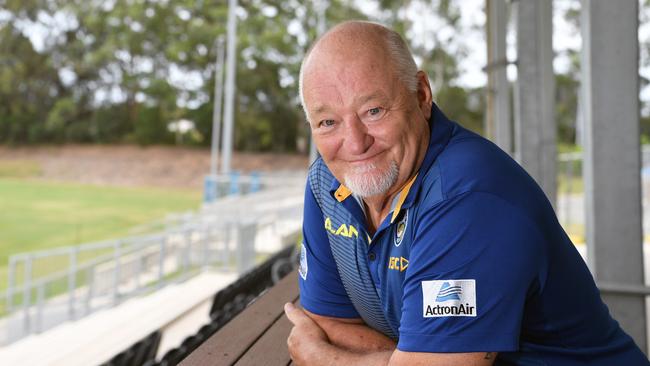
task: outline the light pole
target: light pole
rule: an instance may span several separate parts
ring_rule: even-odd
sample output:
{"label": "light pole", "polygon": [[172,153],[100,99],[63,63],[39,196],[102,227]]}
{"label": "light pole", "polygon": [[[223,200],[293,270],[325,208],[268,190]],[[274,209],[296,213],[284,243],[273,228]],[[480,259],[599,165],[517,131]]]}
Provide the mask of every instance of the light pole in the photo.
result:
{"label": "light pole", "polygon": [[229,0],[227,32],[228,41],[227,44],[227,61],[225,90],[224,125],[224,129],[222,139],[222,156],[221,173],[226,174],[230,173],[231,167],[232,144],[234,116],[234,105],[236,66],[237,57],[236,56],[236,20],[236,16],[237,0]]}

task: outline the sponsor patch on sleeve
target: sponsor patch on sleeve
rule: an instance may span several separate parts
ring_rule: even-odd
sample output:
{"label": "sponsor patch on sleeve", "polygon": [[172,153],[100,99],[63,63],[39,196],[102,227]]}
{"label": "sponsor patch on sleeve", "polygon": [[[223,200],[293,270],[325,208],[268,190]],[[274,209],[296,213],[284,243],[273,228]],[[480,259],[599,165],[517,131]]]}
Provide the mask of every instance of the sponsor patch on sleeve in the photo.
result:
{"label": "sponsor patch on sleeve", "polygon": [[462,279],[460,280],[440,280],[422,281],[423,301],[423,317],[477,317],[476,296],[476,285],[474,279]]}
{"label": "sponsor patch on sleeve", "polygon": [[304,243],[301,243],[300,260],[299,273],[303,280],[307,280],[308,267],[306,247],[305,247]]}

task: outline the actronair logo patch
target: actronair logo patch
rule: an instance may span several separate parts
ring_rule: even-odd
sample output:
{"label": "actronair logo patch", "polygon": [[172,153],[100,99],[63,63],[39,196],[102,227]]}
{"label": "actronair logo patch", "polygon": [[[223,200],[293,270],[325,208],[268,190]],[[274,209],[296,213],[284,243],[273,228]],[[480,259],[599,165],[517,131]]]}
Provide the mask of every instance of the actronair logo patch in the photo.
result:
{"label": "actronair logo patch", "polygon": [[463,279],[461,280],[442,280],[422,281],[423,301],[423,317],[456,317],[460,316],[473,317],[477,316],[475,279]]}

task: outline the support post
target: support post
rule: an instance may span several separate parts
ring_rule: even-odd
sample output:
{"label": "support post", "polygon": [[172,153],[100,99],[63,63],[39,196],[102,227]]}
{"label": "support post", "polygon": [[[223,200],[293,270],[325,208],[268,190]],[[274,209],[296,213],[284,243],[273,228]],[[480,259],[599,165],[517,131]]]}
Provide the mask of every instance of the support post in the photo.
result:
{"label": "support post", "polygon": [[166,243],[168,239],[168,235],[161,239],[159,253],[159,268],[158,277],[157,288],[162,288],[163,284],[165,272],[164,266],[165,268],[166,247]]}
{"label": "support post", "polygon": [[31,296],[31,292],[32,266],[33,258],[29,254],[24,261],[24,267],[23,290],[23,309],[24,313],[23,324],[23,335],[28,335],[31,331],[30,310]]}
{"label": "support post", "polygon": [[237,224],[237,259],[238,273],[242,274],[255,266],[255,248],[256,222],[253,220],[248,220]]}
{"label": "support post", "polygon": [[43,310],[45,299],[45,291],[44,287],[46,282],[40,281],[38,285],[37,290],[36,322],[35,333],[39,333],[43,331]]}
{"label": "support post", "polygon": [[77,266],[78,248],[79,247],[75,246],[70,249],[69,257],[68,278],[68,319],[75,319],[75,296],[76,284]]}
{"label": "support post", "polygon": [[113,275],[114,273],[113,294],[112,292],[113,305],[117,305],[119,302],[119,293],[121,265],[120,261],[121,253],[121,243],[119,240],[114,243],[114,254],[113,252],[114,260],[114,270]]}
{"label": "support post", "polygon": [[234,117],[234,107],[236,68],[237,56],[236,58],[237,26],[236,12],[237,6],[237,0],[229,0],[228,11],[227,36],[228,37],[227,46],[227,64],[225,90],[224,113],[224,128],[222,138],[222,152],[221,156],[222,160],[221,169],[221,174],[226,174],[230,172],[231,168],[232,145]]}
{"label": "support post", "polygon": [[516,90],[516,99],[517,103],[515,123],[516,151],[515,156],[518,161],[543,189],[551,203],[555,206],[556,188],[556,161],[557,157],[556,140],[556,125],[554,115],[554,87],[552,36],[552,1],[520,0],[517,4],[517,52],[518,78]]}
{"label": "support post", "polygon": [[13,310],[13,304],[14,300],[13,300],[16,284],[16,262],[15,257],[9,257],[8,277],[8,281],[6,294],[7,298],[7,303],[6,305],[7,313],[11,313]]}
{"label": "support post", "polygon": [[216,43],[216,49],[215,80],[214,93],[213,114],[212,118],[213,122],[212,129],[210,175],[215,178],[217,174],[217,168],[218,146],[220,137],[221,123],[222,118],[221,113],[223,101],[222,102],[223,86],[223,71],[225,51],[224,50],[224,40],[223,36],[219,36]]}
{"label": "support post", "polygon": [[[328,0],[318,0],[314,3],[318,18],[317,28],[317,32],[319,36],[325,33],[327,29],[326,18],[326,10],[329,4]],[[311,131],[309,134],[309,164],[313,163],[319,156]],[[310,131],[311,129],[308,124],[308,130]]]}
{"label": "support post", "polygon": [[488,16],[488,63],[486,67],[489,85],[488,89],[489,113],[486,131],[488,137],[507,153],[512,154],[512,131],[510,107],[510,90],[507,75],[507,67],[509,63],[506,54],[506,36],[508,20],[508,10],[506,0],[487,0]]}
{"label": "support post", "polygon": [[[638,94],[639,90],[638,63],[639,52],[638,35],[638,0],[593,0],[582,2],[582,23],[583,51],[582,58],[585,129],[585,153],[584,170],[587,225],[588,262],[591,270],[598,282],[610,282],[625,285],[644,285],[642,242],[640,169],[639,108]],[[602,296],[613,315],[643,350],[647,351],[645,296],[636,294],[609,294]]]}
{"label": "support post", "polygon": [[92,302],[94,294],[95,276],[95,266],[93,265],[87,268],[87,274],[87,295],[85,301],[85,315],[91,314],[92,308]]}

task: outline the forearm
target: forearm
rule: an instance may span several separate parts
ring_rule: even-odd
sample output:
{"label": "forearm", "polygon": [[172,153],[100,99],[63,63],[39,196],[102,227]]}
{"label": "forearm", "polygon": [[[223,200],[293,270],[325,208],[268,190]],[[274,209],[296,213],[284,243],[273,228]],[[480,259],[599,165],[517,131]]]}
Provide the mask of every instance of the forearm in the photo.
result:
{"label": "forearm", "polygon": [[362,366],[373,365],[382,366],[388,364],[393,352],[389,350],[368,352],[357,352],[342,348],[333,344],[325,343],[322,343],[303,348],[303,352],[292,354],[293,363],[300,366],[304,365],[315,366]]}
{"label": "forearm", "polygon": [[300,366],[338,365],[347,366],[361,365],[400,366],[461,366],[489,366],[493,364],[496,354],[491,352],[459,353],[444,353],[404,352],[397,350],[393,341],[368,327],[359,319],[347,319],[323,317],[295,307],[292,303],[286,303],[285,312],[288,318],[294,325],[287,340],[288,350],[295,365]]}
{"label": "forearm", "polygon": [[316,317],[308,313],[308,314],[326,333],[332,345],[357,353],[363,353],[383,351],[391,351],[395,350],[396,344],[394,341],[383,334],[371,328],[364,324],[338,322]]}

